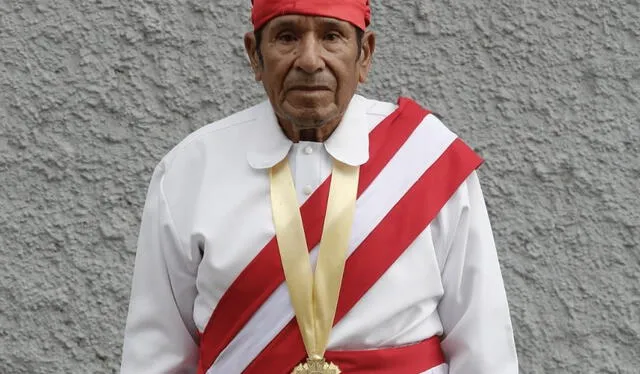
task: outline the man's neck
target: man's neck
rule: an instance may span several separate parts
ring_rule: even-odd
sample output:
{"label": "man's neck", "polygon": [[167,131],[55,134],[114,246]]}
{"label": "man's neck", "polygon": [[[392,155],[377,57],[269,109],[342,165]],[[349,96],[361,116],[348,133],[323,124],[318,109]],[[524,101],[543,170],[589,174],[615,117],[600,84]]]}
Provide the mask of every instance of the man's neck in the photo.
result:
{"label": "man's neck", "polygon": [[301,129],[290,123],[280,123],[280,126],[287,137],[295,143],[302,141],[317,142],[323,142],[329,138],[340,122],[338,121],[333,121],[316,128],[309,128]]}

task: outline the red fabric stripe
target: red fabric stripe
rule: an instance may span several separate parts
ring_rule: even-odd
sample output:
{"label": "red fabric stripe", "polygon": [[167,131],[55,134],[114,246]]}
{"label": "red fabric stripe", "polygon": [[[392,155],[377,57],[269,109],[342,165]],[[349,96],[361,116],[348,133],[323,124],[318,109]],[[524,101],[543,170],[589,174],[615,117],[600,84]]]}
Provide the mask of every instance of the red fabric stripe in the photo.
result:
{"label": "red fabric stripe", "polygon": [[[342,373],[357,374],[414,374],[423,372],[440,365],[446,362],[440,344],[440,337],[436,336],[418,343],[405,346],[379,349],[350,351],[327,351],[325,356],[328,361],[338,366]],[[281,350],[275,354],[265,357],[261,365],[269,365],[262,368],[269,368],[268,373],[280,373],[287,374],[291,372],[296,363],[286,370],[281,370],[283,366],[282,361],[288,362],[292,361],[288,356],[293,353],[285,350]],[[243,374],[264,373],[264,369],[257,369],[253,363]],[[292,354],[298,354],[297,350]]]}
{"label": "red fabric stripe", "polygon": [[[200,345],[200,359],[198,367],[198,374],[204,374],[223,350],[257,310],[284,280],[276,239],[274,237],[239,275],[221,298],[201,336]],[[361,167],[359,180],[358,197],[367,188],[386,164],[429,112],[407,98],[399,98],[399,108],[374,128],[370,135],[370,160]],[[315,247],[320,241],[330,182],[329,176],[301,207],[301,214],[309,250]]]}
{"label": "red fabric stripe", "polygon": [[356,351],[330,351],[326,352],[326,357],[327,361],[336,364],[343,373],[354,374],[385,374],[420,373],[445,363],[445,359],[440,344],[440,337],[436,336],[416,344],[398,347],[379,349]]}
{"label": "red fabric stripe", "polygon": [[[482,160],[466,145],[457,138],[438,159],[420,178],[385,217],[382,221],[347,260],[334,324],[341,320],[346,314],[362,297],[396,260],[434,218],[471,172],[481,164]],[[295,365],[304,360],[306,353],[296,322],[294,318],[257,357],[243,373],[252,374],[264,372],[264,368],[268,368],[271,373],[289,373]],[[427,367],[420,370],[393,371],[397,374],[413,374],[430,369]]]}
{"label": "red fabric stripe", "polygon": [[[357,374],[404,374],[409,373],[413,374],[420,373],[445,363],[445,358],[440,345],[440,337],[436,336],[414,344],[396,347],[366,350],[334,351],[327,351],[325,356],[328,362],[333,363],[339,367],[342,373]],[[279,357],[271,356],[270,363],[280,359]],[[270,369],[268,373],[280,373]]]}

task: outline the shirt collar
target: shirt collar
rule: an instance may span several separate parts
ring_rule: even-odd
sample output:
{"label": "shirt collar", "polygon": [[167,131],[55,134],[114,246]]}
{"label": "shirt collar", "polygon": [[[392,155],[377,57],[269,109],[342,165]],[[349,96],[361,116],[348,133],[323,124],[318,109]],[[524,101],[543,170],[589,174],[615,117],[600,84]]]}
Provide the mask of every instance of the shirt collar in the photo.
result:
{"label": "shirt collar", "polygon": [[[369,158],[369,130],[366,116],[367,108],[367,100],[362,96],[354,95],[340,123],[329,138],[323,143],[326,150],[335,159],[351,166],[358,166],[364,164]],[[283,132],[280,127],[272,107],[268,100],[257,107],[256,120],[252,145],[247,153],[247,160],[252,167],[258,169],[264,169],[272,167],[286,157],[290,150],[293,143]]]}

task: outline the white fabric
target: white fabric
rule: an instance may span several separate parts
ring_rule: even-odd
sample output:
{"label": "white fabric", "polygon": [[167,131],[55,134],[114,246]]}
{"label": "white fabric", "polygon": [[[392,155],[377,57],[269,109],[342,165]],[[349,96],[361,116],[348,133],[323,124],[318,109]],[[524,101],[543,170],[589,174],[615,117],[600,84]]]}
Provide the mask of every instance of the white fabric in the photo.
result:
{"label": "white fabric", "polygon": [[[213,310],[228,286],[274,235],[269,198],[268,168],[288,155],[300,203],[326,178],[331,169],[330,155],[347,164],[360,165],[368,159],[368,132],[395,109],[395,105],[355,96],[343,121],[326,143],[302,142],[293,145],[280,131],[270,105],[266,102],[202,128],[189,136],[162,159],[152,177],[143,214],[124,341],[121,373],[194,373],[197,362],[197,331],[203,331]],[[515,347],[507,302],[490,225],[477,176],[474,172],[456,192],[436,218],[332,332],[330,349],[361,349],[394,346],[413,342],[444,333],[443,347],[451,374],[512,374],[518,371]],[[356,232],[364,233],[381,218],[380,214],[411,181],[431,150],[422,145],[395,157],[396,166],[387,168],[376,181],[358,202]],[[277,322],[256,323],[254,332],[236,339],[244,349],[249,346],[279,330]],[[228,370],[216,371],[233,374],[246,365],[232,359]],[[234,356],[233,348],[223,352],[216,365],[226,356]],[[290,308],[284,289],[285,300],[275,304]],[[435,126],[443,126],[431,115],[428,120]],[[279,316],[274,320],[289,320],[291,316]],[[361,241],[354,232],[352,244]],[[283,297],[276,292],[270,299]],[[266,313],[264,318],[273,318],[272,313]]]}
{"label": "white fabric", "polygon": [[449,374],[448,366],[447,364],[443,364],[428,370],[419,374]]}

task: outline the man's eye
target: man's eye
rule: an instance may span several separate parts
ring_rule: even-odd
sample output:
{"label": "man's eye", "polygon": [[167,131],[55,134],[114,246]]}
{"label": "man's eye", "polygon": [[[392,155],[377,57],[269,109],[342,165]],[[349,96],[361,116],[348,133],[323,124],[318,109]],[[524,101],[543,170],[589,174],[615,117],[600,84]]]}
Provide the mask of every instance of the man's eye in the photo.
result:
{"label": "man's eye", "polygon": [[335,32],[330,32],[332,33],[328,33],[325,35],[325,39],[329,41],[335,41],[339,39],[341,35]]}
{"label": "man's eye", "polygon": [[294,35],[289,33],[285,33],[278,35],[278,41],[288,43],[292,42],[296,40]]}

